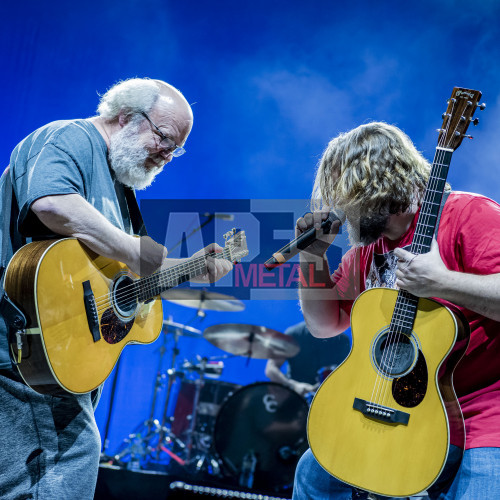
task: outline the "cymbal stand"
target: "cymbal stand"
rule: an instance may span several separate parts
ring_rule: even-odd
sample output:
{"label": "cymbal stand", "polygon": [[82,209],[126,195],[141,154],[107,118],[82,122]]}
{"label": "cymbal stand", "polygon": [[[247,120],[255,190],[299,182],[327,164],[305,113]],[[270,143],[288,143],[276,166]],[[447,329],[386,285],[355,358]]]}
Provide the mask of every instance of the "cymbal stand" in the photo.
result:
{"label": "cymbal stand", "polygon": [[[166,398],[163,411],[161,424],[159,427],[159,437],[156,449],[156,459],[159,460],[161,451],[164,446],[164,440],[168,446],[173,440],[181,449],[185,449],[185,444],[172,433],[171,426],[172,419],[168,415],[169,405],[170,405],[172,389],[174,381],[174,379],[179,375],[175,368],[176,366],[176,359],[179,353],[178,344],[179,333],[177,329],[174,332],[174,345],[172,349],[172,355],[169,369],[167,371],[168,378]],[[167,426],[167,421],[169,425]]]}
{"label": "cymbal stand", "polygon": [[[201,391],[204,385],[205,374],[207,363],[211,358],[202,357],[200,360],[198,372],[199,372],[199,378],[196,382],[196,387],[189,427],[187,431],[186,448],[186,459],[185,459],[187,470],[191,469],[192,473],[196,474],[202,471],[206,467],[208,474],[220,476],[220,467],[219,462],[216,458],[210,451],[212,444],[212,429],[209,436],[208,434],[205,439],[201,439],[200,433],[196,431],[197,417]],[[191,457],[193,449],[193,439],[195,436],[199,442],[196,448],[197,452],[195,456]],[[202,445],[204,450],[198,450]]]}
{"label": "cymbal stand", "polygon": [[[167,350],[166,343],[166,334],[164,334],[162,345],[159,350],[160,356],[153,391],[153,397],[149,416],[148,420],[144,421],[135,428],[133,433],[123,440],[122,444],[113,458],[119,462],[128,455],[130,455],[129,468],[140,469],[140,463],[146,456],[151,454],[155,451],[158,460],[160,452],[164,440],[175,440],[182,449],[185,445],[179,440],[173,436],[169,429],[164,428],[163,421],[161,427],[158,420],[154,418],[159,392],[164,384],[165,376],[162,369],[164,356]],[[179,351],[177,346],[178,340],[178,332],[174,330],[174,344],[172,350],[171,367],[175,366],[175,360]],[[174,371],[170,368],[167,372],[169,375],[169,380],[167,392],[167,404],[169,399],[172,383],[172,378],[169,374]],[[157,444],[155,442],[155,436],[159,436]]]}

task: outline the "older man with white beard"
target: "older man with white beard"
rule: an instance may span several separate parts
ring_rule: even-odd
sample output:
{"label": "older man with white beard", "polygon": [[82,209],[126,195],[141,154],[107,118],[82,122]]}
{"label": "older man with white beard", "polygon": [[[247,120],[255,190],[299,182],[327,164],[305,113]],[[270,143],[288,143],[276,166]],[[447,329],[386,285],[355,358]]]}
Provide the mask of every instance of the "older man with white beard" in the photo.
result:
{"label": "older man with white beard", "polygon": [[[2,279],[5,265],[26,238],[75,237],[100,255],[123,262],[139,275],[150,274],[161,266],[171,266],[178,260],[168,258],[166,248],[145,237],[137,239],[133,234],[141,220],[132,189],[143,189],[150,185],[166,163],[184,153],[184,145],[191,130],[193,119],[191,108],[182,94],[172,86],[159,80],[131,79],[115,85],[101,99],[98,109],[98,116],[82,120],[57,121],[40,128],[24,139],[13,151],[9,166],[0,179],[2,221],[0,237]],[[5,319],[0,315],[0,427],[5,431],[0,434],[0,460],[2,464],[0,479],[0,498],[92,499],[97,477],[100,443],[90,394],[60,398],[41,395],[23,384],[9,358]],[[199,279],[205,282],[215,281],[229,272],[232,266],[228,260],[210,258],[207,262],[208,273]],[[197,254],[222,251],[218,245],[211,244]]]}

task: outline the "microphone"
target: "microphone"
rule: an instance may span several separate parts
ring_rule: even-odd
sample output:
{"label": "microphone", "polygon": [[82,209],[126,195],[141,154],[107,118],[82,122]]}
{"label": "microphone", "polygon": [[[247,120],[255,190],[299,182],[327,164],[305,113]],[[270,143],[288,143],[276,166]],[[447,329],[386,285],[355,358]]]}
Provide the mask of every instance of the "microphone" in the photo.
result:
{"label": "microphone", "polygon": [[[276,252],[264,264],[265,268],[270,271],[284,263],[317,240],[315,227],[312,227],[306,231]],[[326,234],[330,231],[331,226],[334,221],[339,221],[343,224],[346,218],[345,213],[338,208],[336,212],[332,211],[329,214],[326,220],[322,222],[321,227],[323,229],[323,233]]]}
{"label": "microphone", "polygon": [[202,214],[202,215],[211,219],[215,218],[224,220],[233,221],[234,219],[234,215],[232,214],[218,213],[212,213],[206,212]]}

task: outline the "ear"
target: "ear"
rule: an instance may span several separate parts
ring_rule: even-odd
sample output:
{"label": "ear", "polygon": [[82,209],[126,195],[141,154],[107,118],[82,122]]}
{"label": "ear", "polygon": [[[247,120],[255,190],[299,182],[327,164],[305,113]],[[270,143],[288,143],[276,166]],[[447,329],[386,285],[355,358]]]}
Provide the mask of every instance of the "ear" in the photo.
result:
{"label": "ear", "polygon": [[131,116],[130,114],[123,110],[121,110],[118,115],[118,123],[120,126],[122,128],[129,123]]}

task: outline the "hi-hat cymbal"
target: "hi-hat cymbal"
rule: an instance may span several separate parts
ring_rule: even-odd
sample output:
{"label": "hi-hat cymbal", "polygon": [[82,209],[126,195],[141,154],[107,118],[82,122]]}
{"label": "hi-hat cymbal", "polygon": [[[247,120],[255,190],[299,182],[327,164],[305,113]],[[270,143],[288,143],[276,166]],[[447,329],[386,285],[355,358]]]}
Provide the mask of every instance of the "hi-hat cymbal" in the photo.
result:
{"label": "hi-hat cymbal", "polygon": [[298,344],[293,338],[278,331],[261,326],[246,324],[220,324],[211,326],[204,330],[203,334],[204,338],[217,347],[232,354],[259,359],[283,358],[285,359],[293,357],[299,352],[300,348]]}
{"label": "hi-hat cymbal", "polygon": [[162,298],[176,304],[192,308],[203,310],[210,310],[228,312],[233,312],[242,311],[245,307],[244,303],[231,296],[213,292],[207,292],[206,290],[184,289],[171,289],[161,294]]}
{"label": "hi-hat cymbal", "polygon": [[166,333],[176,333],[179,335],[190,337],[201,337],[202,333],[201,331],[195,328],[172,321],[168,319],[163,321],[163,331]]}

